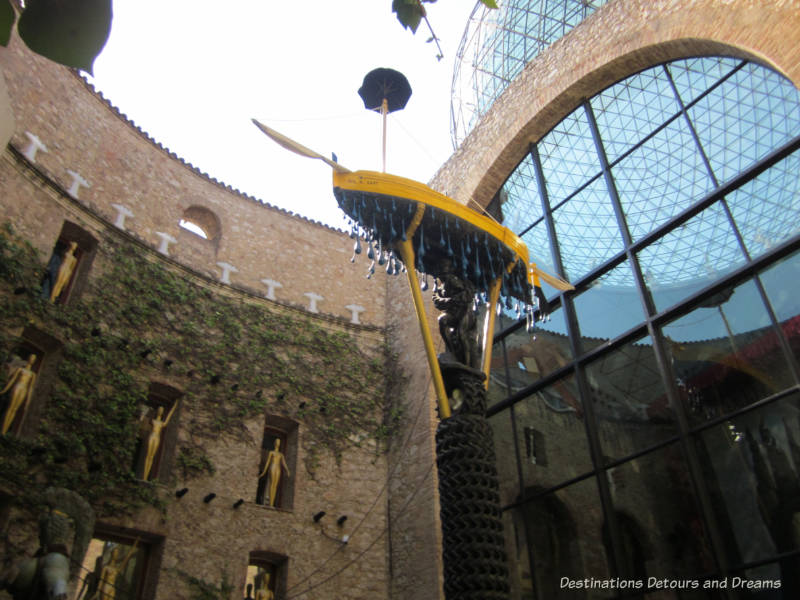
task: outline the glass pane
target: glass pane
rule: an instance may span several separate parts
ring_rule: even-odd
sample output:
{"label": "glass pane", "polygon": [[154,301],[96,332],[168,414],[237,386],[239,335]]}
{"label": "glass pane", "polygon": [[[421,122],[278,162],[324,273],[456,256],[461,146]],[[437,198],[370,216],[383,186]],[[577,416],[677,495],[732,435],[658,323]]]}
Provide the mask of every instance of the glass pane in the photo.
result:
{"label": "glass pane", "polygon": [[584,351],[612,339],[644,321],[644,313],[641,300],[633,281],[633,275],[627,260],[593,282],[589,289],[574,298],[574,304],[579,323]]}
{"label": "glass pane", "polygon": [[625,568],[629,576],[664,577],[671,578],[699,575],[713,571],[714,565],[688,472],[680,447],[675,443],[608,470],[607,475],[623,548],[621,554],[627,558]]}
{"label": "glass pane", "polygon": [[138,598],[147,560],[148,546],[139,542],[130,541],[118,542],[94,537],[90,542],[81,569],[81,577],[86,583],[86,598],[96,597]]}
{"label": "glass pane", "polygon": [[641,250],[638,255],[642,271],[658,311],[662,311],[721,278],[724,274],[743,264],[745,259],[722,206],[718,203],[711,206],[649,246]]}
{"label": "glass pane", "polygon": [[584,425],[583,410],[579,397],[574,375],[569,375],[515,405],[515,424],[520,453],[521,467],[524,486],[552,487],[590,471],[592,467]]}
{"label": "glass pane", "polygon": [[724,291],[710,298],[688,314],[670,323],[663,328],[679,391],[694,422],[721,416],[776,393],[792,383],[792,377],[767,313],[754,282],[749,281]]}
{"label": "glass pane", "polygon": [[709,488],[717,521],[732,563],[739,564],[762,560],[800,548],[800,505],[798,501],[798,482],[800,478],[800,394],[792,396],[739,416],[701,433],[696,440],[705,480]]}
{"label": "glass pane", "polygon": [[684,118],[678,118],[611,169],[631,236],[634,241],[639,239],[703,197],[713,188],[713,182]]}
{"label": "glass pane", "polygon": [[592,396],[595,416],[604,457],[609,461],[618,460],[677,435],[677,427],[672,409],[669,405],[650,338],[646,337],[612,352],[589,364],[585,370]]}
{"label": "glass pane", "polygon": [[749,252],[754,258],[800,231],[798,218],[800,211],[800,152],[795,152],[729,195],[726,199]]}
{"label": "glass pane", "polygon": [[[546,272],[554,275],[558,274],[554,266],[554,262],[550,237],[547,231],[546,225],[542,220],[525,233],[521,238],[526,245],[529,251],[531,261],[537,264],[537,266]],[[543,282],[542,288],[547,298],[551,298],[559,292]]]}
{"label": "glass pane", "polygon": [[603,542],[603,515],[598,508],[600,504],[596,481],[593,477],[538,498],[516,509],[514,517],[517,531],[525,534],[517,536],[526,542],[526,550],[535,571],[534,577],[538,598],[545,599],[570,597],[605,598],[617,597],[614,590],[593,589],[587,595],[573,596],[576,590],[570,590],[567,582],[594,578],[600,580],[609,579],[609,571],[605,546]]}
{"label": "glass pane", "polygon": [[529,154],[526,157],[507,180],[500,192],[500,202],[501,211],[498,219],[509,229],[518,234],[526,229],[543,215],[542,205],[532,159]]}
{"label": "glass pane", "polygon": [[800,359],[800,252],[796,252],[761,273],[760,278],[777,319],[782,330],[791,347],[796,361]]}
{"label": "glass pane", "polygon": [[553,215],[562,261],[569,281],[576,280],[623,250],[623,241],[604,178],[599,178],[555,211]]}
{"label": "glass pane", "polygon": [[524,521],[521,517],[522,513],[518,509],[505,511],[503,515],[503,520],[509,568],[511,591],[511,597],[523,600],[536,600],[533,583],[529,549]]}
{"label": "glass pane", "polygon": [[796,135],[800,134],[800,100],[797,89],[785,78],[774,71],[753,63],[749,63],[689,109],[688,113],[719,183],[727,181]]}
{"label": "glass pane", "polygon": [[[512,334],[505,339],[505,359],[508,363],[510,382],[506,382],[502,351],[498,348],[498,353],[493,355],[491,374],[492,378],[492,385],[502,389],[504,397],[522,390],[552,372],[567,365],[571,358],[571,353],[564,320],[563,311],[560,309],[550,316],[550,320],[536,323],[536,329],[533,335],[527,333],[523,327]],[[494,398],[490,395],[490,407]]]}
{"label": "glass pane", "polygon": [[517,467],[517,461],[511,417],[513,406],[512,409],[502,411],[492,416],[489,421],[493,431],[494,444],[496,456],[496,464],[500,485],[500,502],[502,506],[515,502],[519,497],[519,479]]}
{"label": "glass pane", "polygon": [[791,322],[800,320],[795,318],[800,314],[800,252],[795,252],[771,266],[760,274],[760,279],[777,319],[789,336],[787,328]]}
{"label": "glass pane", "polygon": [[584,109],[580,107],[568,116],[539,142],[538,147],[551,206],[556,205],[601,171],[599,160]]}
{"label": "glass pane", "polygon": [[609,162],[616,160],[619,156],[677,113],[680,108],[663,67],[658,66],[630,77],[614,85],[592,98],[591,103],[596,119],[601,139]]}
{"label": "glass pane", "polygon": [[738,59],[723,57],[705,57],[675,61],[667,65],[676,87],[684,105],[688,105],[724,76],[742,62]]}

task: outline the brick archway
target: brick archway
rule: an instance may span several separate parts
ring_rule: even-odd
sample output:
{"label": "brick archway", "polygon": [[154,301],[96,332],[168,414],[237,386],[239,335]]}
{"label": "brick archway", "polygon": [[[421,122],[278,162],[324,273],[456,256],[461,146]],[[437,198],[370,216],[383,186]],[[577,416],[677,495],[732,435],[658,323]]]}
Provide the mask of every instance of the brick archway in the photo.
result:
{"label": "brick archway", "polygon": [[718,55],[734,56],[754,61],[776,70],[797,84],[800,76],[800,1],[750,0],[679,0],[614,0],[587,18],[584,22],[531,61],[482,118],[464,142],[432,179],[430,186],[465,204],[472,199],[483,205],[487,204],[525,153],[530,143],[539,139],[585,98],[590,97],[616,81],[656,64],[682,58]]}

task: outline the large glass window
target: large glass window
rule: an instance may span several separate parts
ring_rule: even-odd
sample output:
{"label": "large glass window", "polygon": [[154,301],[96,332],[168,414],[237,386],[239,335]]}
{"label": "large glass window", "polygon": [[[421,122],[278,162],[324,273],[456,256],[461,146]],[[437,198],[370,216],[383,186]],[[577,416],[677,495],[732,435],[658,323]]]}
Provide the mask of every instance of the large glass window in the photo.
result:
{"label": "large glass window", "polygon": [[[576,290],[564,293],[548,287],[545,293],[558,310],[531,336],[508,315],[495,333],[504,341],[492,367],[491,413],[497,442],[506,518],[514,537],[511,571],[521,598],[604,597],[602,590],[566,592],[559,587],[560,577],[722,577],[722,572],[783,581],[782,597],[800,597],[800,578],[793,576],[800,554],[800,476],[800,299],[800,96],[793,84],[765,67],[726,57],[706,57],[658,65],[619,82],[584,102],[533,146],[495,198],[494,213],[525,240],[540,266],[575,283]],[[629,597],[658,597],[645,588]],[[692,592],[685,597],[713,598]]]}

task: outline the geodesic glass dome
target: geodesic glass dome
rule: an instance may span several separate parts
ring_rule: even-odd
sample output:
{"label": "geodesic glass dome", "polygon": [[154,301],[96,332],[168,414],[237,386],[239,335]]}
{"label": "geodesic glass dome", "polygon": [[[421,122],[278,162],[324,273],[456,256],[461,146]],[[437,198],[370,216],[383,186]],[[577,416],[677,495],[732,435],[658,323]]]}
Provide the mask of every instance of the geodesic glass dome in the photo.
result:
{"label": "geodesic glass dome", "polygon": [[452,87],[451,110],[451,133],[455,149],[464,139],[478,119],[483,115],[511,81],[520,73],[526,64],[548,46],[562,37],[607,1],[605,0],[511,0],[503,2],[499,9],[490,9],[480,2],[476,3],[457,51]]}

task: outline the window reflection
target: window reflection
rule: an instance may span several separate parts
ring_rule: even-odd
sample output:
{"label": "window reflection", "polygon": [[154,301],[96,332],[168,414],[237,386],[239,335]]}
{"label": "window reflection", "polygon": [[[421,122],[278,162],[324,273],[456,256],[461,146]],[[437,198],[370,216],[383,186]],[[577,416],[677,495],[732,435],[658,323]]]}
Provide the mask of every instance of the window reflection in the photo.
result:
{"label": "window reflection", "polygon": [[532,223],[543,215],[542,204],[531,156],[528,154],[505,183],[498,196],[490,208],[498,207],[494,210],[495,217],[507,227],[518,234],[529,227]]}
{"label": "window reflection", "polygon": [[586,372],[603,452],[608,460],[617,460],[677,435],[673,411],[668,402],[650,339],[644,338],[603,356],[587,366]]}
{"label": "window reflection", "polygon": [[760,279],[768,297],[770,303],[783,334],[787,339],[795,357],[800,359],[800,293],[800,252],[796,252],[760,274]]}
{"label": "window reflection", "polygon": [[685,119],[678,118],[613,167],[612,171],[632,239],[637,240],[685,209],[712,189],[713,183],[709,176],[701,155],[694,142]]}
{"label": "window reflection", "polygon": [[519,482],[514,434],[512,427],[512,410],[503,411],[490,418],[489,422],[492,428],[495,449],[496,463],[500,485],[500,506],[511,504],[519,498]]}
{"label": "window reflection", "polygon": [[[527,486],[536,485],[550,487],[569,479],[589,472],[592,468],[584,425],[583,408],[579,398],[574,375],[570,375],[559,380],[515,405],[515,425],[519,456],[524,457],[521,461],[523,484]],[[543,455],[547,457],[546,461],[539,460]]]}
{"label": "window reflection", "polygon": [[[713,571],[714,567],[707,539],[681,449],[677,443],[608,470],[607,477],[614,506],[617,512],[626,515],[628,536],[636,533],[636,544],[644,550],[644,564],[636,567],[636,571],[644,570],[647,576],[663,577],[694,576]],[[637,556],[627,556],[627,564],[636,566]],[[629,542],[621,549],[623,553],[637,546]],[[623,523],[620,529],[623,535],[627,526]]]}
{"label": "window reflection", "polygon": [[568,116],[539,142],[538,147],[551,205],[554,205],[562,201],[583,184],[601,171],[599,160],[586,115],[584,110],[578,109]]}
{"label": "window reflection", "polygon": [[614,338],[644,321],[644,313],[641,300],[634,283],[629,263],[626,261],[594,281],[589,289],[574,298],[574,304],[580,327],[582,342],[582,350],[585,352]]}
{"label": "window reflection", "polygon": [[568,280],[576,280],[608,260],[623,250],[623,241],[604,178],[598,178],[574,197],[554,211],[553,216],[562,259]]}
{"label": "window reflection", "polygon": [[547,495],[541,496],[516,509],[513,517],[516,537],[524,539],[526,543],[520,545],[517,559],[523,583],[531,563],[535,568],[535,586],[538,598],[615,598],[616,591],[598,589],[584,590],[562,588],[562,577],[574,580],[589,578],[608,579],[609,573],[605,548],[602,537],[603,532],[602,513],[595,509],[599,504],[596,479],[592,477]]}
{"label": "window reflection", "polygon": [[751,257],[757,257],[798,232],[800,211],[800,152],[795,152],[752,180],[728,195],[727,201]]}
{"label": "window reflection", "polygon": [[696,422],[720,416],[748,405],[783,389],[792,381],[789,367],[783,355],[779,342],[754,283],[748,281],[738,286],[725,290],[709,298],[688,314],[663,328],[680,395],[685,403],[691,419]]}
{"label": "window reflection", "polygon": [[734,268],[744,263],[745,257],[739,246],[733,230],[721,205],[717,203],[706,209],[653,244],[641,250],[638,254],[642,271],[658,311],[664,310],[716,281]]}
{"label": "window reflection", "polygon": [[[504,339],[504,351],[499,348],[494,349],[492,357],[490,392],[490,405],[506,396],[524,389],[550,373],[568,365],[571,356],[564,318],[563,310],[558,309],[545,321],[537,321],[533,334],[527,333],[523,327]],[[506,364],[508,369],[508,379],[506,379]]]}
{"label": "window reflection", "polygon": [[[746,413],[703,432],[697,437],[697,444],[712,497],[712,505],[733,564],[749,563],[800,548],[800,395],[794,394],[789,398],[774,402],[762,408]],[[787,597],[800,598],[800,587],[796,587]],[[787,575],[782,564],[782,576]]]}
{"label": "window reflection", "polygon": [[590,101],[595,114],[600,135],[604,142],[605,150],[609,161],[613,162],[628,149],[678,112],[680,108],[663,68],[656,67],[634,75],[606,89]]}

